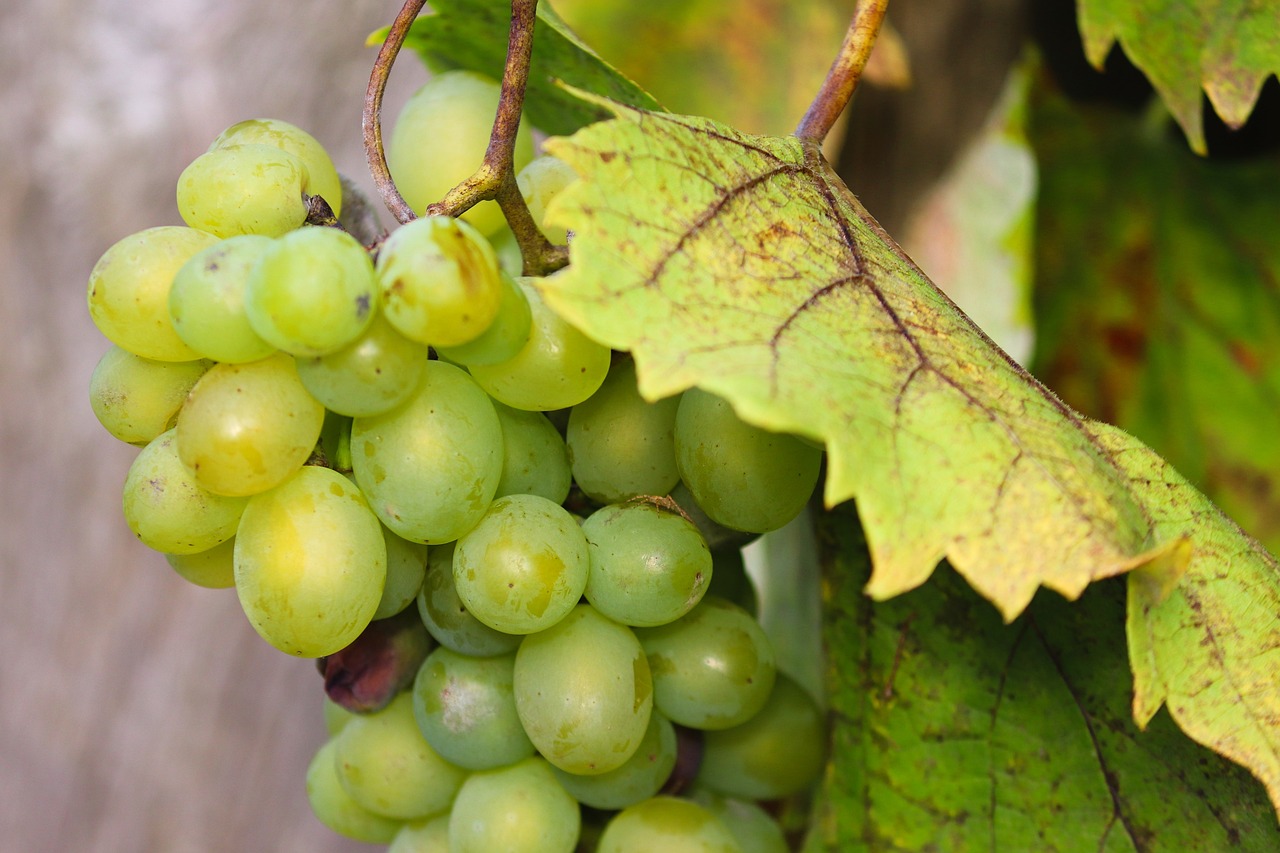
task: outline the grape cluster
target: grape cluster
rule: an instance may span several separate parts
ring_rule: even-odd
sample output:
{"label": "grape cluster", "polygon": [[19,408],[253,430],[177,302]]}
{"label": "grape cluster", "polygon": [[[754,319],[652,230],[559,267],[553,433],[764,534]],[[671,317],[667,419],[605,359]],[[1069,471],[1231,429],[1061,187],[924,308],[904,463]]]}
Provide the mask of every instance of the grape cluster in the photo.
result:
{"label": "grape cluster", "polygon": [[[135,534],[193,584],[234,588],[249,622],[266,641],[288,654],[321,660],[330,734],[307,772],[307,790],[318,818],[343,835],[405,851],[778,851],[787,849],[779,824],[757,804],[799,796],[811,786],[824,760],[823,720],[813,700],[778,668],[769,639],[753,617],[754,597],[739,552],[745,536],[779,528],[801,511],[817,483],[822,452],[804,441],[749,426],[722,399],[697,389],[653,404],[639,396],[633,362],[582,335],[542,302],[537,280],[510,276],[497,246],[508,236],[495,205],[461,217],[419,217],[370,249],[342,228],[312,223],[317,208],[341,217],[343,187],[317,140],[282,121],[260,120],[229,127],[178,178],[178,208],[187,227],[163,226],[130,235],[106,251],[89,276],[89,313],[112,345],[90,380],[93,409],[112,436],[142,447],[124,482],[124,517]],[[438,75],[408,103],[391,139],[389,161],[407,199],[419,210],[461,178],[488,136],[498,86],[471,73]],[[557,160],[537,158],[522,135],[520,184],[537,220],[573,175]]]}

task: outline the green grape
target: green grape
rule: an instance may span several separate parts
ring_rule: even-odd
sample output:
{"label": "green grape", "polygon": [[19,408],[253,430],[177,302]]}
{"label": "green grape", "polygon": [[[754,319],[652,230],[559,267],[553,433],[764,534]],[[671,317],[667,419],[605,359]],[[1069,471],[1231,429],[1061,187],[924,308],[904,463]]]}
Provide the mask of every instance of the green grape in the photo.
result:
{"label": "green grape", "polygon": [[710,551],[694,525],[677,512],[645,501],[604,507],[592,514],[581,527],[589,545],[590,571],[585,593],[587,599],[602,615],[631,626],[657,626],[672,622],[691,610],[702,598],[712,577],[713,563]]}
{"label": "green grape", "polygon": [[113,437],[131,444],[144,445],[173,426],[178,412],[191,388],[211,366],[210,361],[166,362],[143,358],[113,345],[99,361],[90,379],[90,403],[96,417]]}
{"label": "green grape", "polygon": [[340,215],[343,200],[340,178],[328,153],[316,138],[300,128],[282,120],[267,118],[241,121],[224,130],[212,143],[210,150],[233,145],[256,144],[267,145],[284,150],[300,159],[306,167],[309,180],[306,190],[309,195],[323,197],[335,215]]}
{"label": "green grape", "polygon": [[166,561],[177,574],[192,584],[205,588],[216,589],[231,588],[234,584],[234,536],[221,543],[203,551],[187,554],[165,554]]}
{"label": "green grape", "polygon": [[215,365],[195,384],[177,418],[178,455],[203,487],[219,494],[239,496],[260,493],[280,483],[304,464],[316,445],[324,419],[324,408],[307,393],[299,379],[292,357],[278,353],[266,359],[241,365]]}
{"label": "green grape", "polygon": [[[413,210],[422,215],[427,205],[439,200],[457,184],[470,177],[480,165],[489,141],[500,95],[500,85],[495,81],[471,71],[449,71],[434,75],[407,100],[396,120],[388,141],[386,153],[390,171],[403,197]],[[487,201],[478,204],[462,215],[464,220],[486,235],[498,230],[504,221],[497,202]],[[533,143],[527,127],[522,119],[514,148],[514,169],[519,170],[533,158]]]}
{"label": "green grape", "polygon": [[493,365],[475,365],[470,368],[474,378],[492,397],[516,409],[547,411],[576,405],[589,397],[601,386],[608,371],[611,355],[609,349],[591,340],[558,316],[545,304],[536,288],[526,279],[520,282],[530,305],[532,320],[530,337],[517,354],[509,360]]}
{"label": "green grape", "polygon": [[546,761],[535,756],[506,767],[473,773],[463,784],[454,803],[449,819],[449,850],[453,853],[496,853],[503,851],[526,853],[573,853],[579,836],[581,820],[578,804],[561,788]]}
{"label": "green grape", "polygon": [[423,663],[413,685],[413,704],[416,720],[425,738],[442,757],[456,765],[472,770],[484,770],[509,765],[533,754],[534,748],[518,719],[513,692],[514,654],[482,658],[465,656],[443,647],[434,650]]}
{"label": "green grape", "polygon": [[818,479],[822,452],[789,435],[768,432],[740,420],[726,400],[694,388],[683,393],[677,414],[675,432],[676,457],[682,480],[706,514],[717,523],[736,530],[758,533],[778,529],[797,516],[809,499]]}
{"label": "green grape", "polygon": [[127,236],[110,247],[96,263],[90,274],[87,295],[90,316],[103,335],[114,344],[139,356],[162,361],[192,361],[201,355],[185,344],[174,329],[168,312],[168,299],[175,275],[192,256],[217,242],[217,237],[202,231],[177,226],[160,226]]}
{"label": "green grape", "polygon": [[486,235],[497,256],[501,271],[508,277],[517,277],[522,275],[523,267],[523,259],[518,242],[509,226],[505,223],[496,230]]}
{"label": "green grape", "polygon": [[302,468],[278,487],[250,499],[237,532],[235,554],[235,583],[240,602],[250,622],[264,639],[286,653],[304,657],[320,657],[340,651],[358,637],[371,620],[381,596],[386,576],[386,547],[380,526],[355,484],[330,469],[310,466]]}
{"label": "green grape", "polygon": [[352,712],[325,696],[322,705],[323,718],[326,730],[330,737],[337,735],[346,724],[357,715]]}
{"label": "green grape", "polygon": [[316,356],[334,352],[354,343],[372,323],[377,306],[377,287],[369,254],[354,237],[335,228],[314,227],[297,230],[273,242],[250,272],[245,292],[245,310],[253,330],[277,348],[298,356]]}
{"label": "green grape", "polygon": [[541,496],[556,504],[562,504],[569,494],[571,478],[568,456],[564,441],[554,426],[542,413],[517,410],[495,401],[495,408],[502,426],[504,449],[503,473],[497,488],[496,497],[519,494],[532,494]]}
{"label": "green grape", "polygon": [[421,818],[441,812],[448,808],[468,772],[440,757],[423,737],[414,716],[411,693],[402,692],[380,711],[354,716],[335,737],[337,775],[342,787],[358,804],[374,813],[401,819]]}
{"label": "green grape", "polygon": [[722,729],[739,725],[754,716],[768,700],[775,681],[776,661],[772,645],[761,627],[746,611],[723,599],[708,596],[687,615],[667,625],[636,631],[648,658],[653,677],[655,706],[678,724],[700,729]]}
{"label": "green grape", "polygon": [[386,547],[387,560],[386,581],[373,620],[385,619],[400,613],[413,603],[422,587],[428,559],[428,549],[426,545],[404,539],[384,526],[382,530]]}
{"label": "green grape", "polygon": [[449,820],[449,813],[442,813],[432,817],[416,821],[407,821],[393,839],[386,853],[450,853],[448,836]]}
{"label": "green grape", "polygon": [[450,542],[430,549],[426,576],[417,599],[418,612],[428,631],[442,646],[464,655],[483,657],[514,652],[523,637],[497,631],[474,617],[466,608],[457,594],[452,565],[455,543]]}
{"label": "green grape", "polygon": [[473,527],[489,507],[501,475],[503,454],[501,425],[489,399],[463,370],[439,361],[429,361],[414,396],[394,411],[353,420],[350,445],[355,476],[382,522],[405,539],[432,544],[452,541]]}
{"label": "green grape", "polygon": [[565,772],[586,775],[604,773],[620,767],[634,754],[646,732],[653,705],[652,681],[646,656],[632,630],[597,613],[590,605],[581,604],[553,627],[525,638],[517,652],[514,679],[516,706],[522,723],[531,740],[546,759]]}
{"label": "green grape", "polygon": [[299,376],[307,390],[329,410],[350,416],[365,417],[390,411],[408,399],[416,388],[429,357],[429,349],[398,334],[382,315],[377,315],[365,333],[350,345],[326,355],[297,360]]}
{"label": "green grape", "polygon": [[196,352],[223,363],[242,363],[265,358],[277,349],[262,339],[251,327],[244,305],[245,291],[251,269],[272,244],[271,238],[258,235],[240,235],[224,240],[197,253],[178,270],[168,297],[168,309],[171,322],[179,337]]}
{"label": "green grape", "polygon": [[388,844],[400,829],[402,822],[375,814],[356,803],[340,784],[336,768],[336,740],[330,739],[318,750],[310,763],[306,773],[306,792],[313,812],[320,821],[336,833],[355,840],[372,844]]}
{"label": "green grape", "polygon": [[460,599],[477,619],[495,629],[512,634],[528,634],[551,627],[572,610],[579,601],[586,584],[589,568],[588,545],[579,525],[565,509],[542,496],[514,495],[496,499],[478,524],[458,540],[453,557],[454,580]]}
{"label": "green grape", "polygon": [[564,245],[567,241],[567,232],[563,226],[548,224],[547,213],[550,203],[560,192],[577,179],[577,175],[569,165],[552,156],[544,156],[534,159],[517,174],[517,183],[533,217],[534,221],[551,243]]}
{"label": "green grape", "polygon": [[621,811],[607,825],[597,848],[597,853],[639,853],[644,850],[664,853],[743,853],[733,835],[719,819],[705,808],[691,801],[668,796],[660,796],[646,800]]}
{"label": "green grape", "polygon": [[626,762],[614,770],[602,774],[586,776],[571,774],[553,767],[554,772],[566,791],[581,803],[599,809],[621,809],[656,795],[664,786],[675,767],[677,756],[677,735],[671,722],[655,711],[638,748]]}
{"label": "green grape", "polygon": [[304,198],[310,179],[305,164],[297,156],[273,146],[248,144],[217,147],[197,157],[180,175],[177,187],[177,207],[182,218],[189,226],[223,238],[244,234],[257,234],[276,238],[302,226],[307,216],[307,206]]}
{"label": "green grape", "polygon": [[804,791],[818,779],[825,759],[826,727],[822,714],[813,699],[787,675],[779,673],[773,691],[764,707],[742,726],[704,733],[704,751],[697,782],[725,795],[753,800],[779,799]]}
{"label": "green grape", "polygon": [[129,527],[143,544],[161,552],[177,554],[191,554],[207,550],[234,536],[247,502],[245,498],[221,496],[203,488],[181,462],[176,447],[176,430],[169,430],[150,442],[135,459],[130,468],[123,489],[124,517]]}
{"label": "green grape", "polygon": [[524,288],[507,274],[502,272],[500,301],[494,318],[485,331],[472,341],[455,347],[436,347],[441,357],[461,365],[478,366],[497,364],[513,357],[521,350],[529,339],[531,331],[532,314]]}
{"label": "green grape", "polygon": [[395,230],[379,249],[376,271],[385,313],[389,321],[401,334],[420,343],[442,346],[458,346],[475,340],[490,326],[498,312],[502,297],[502,286],[497,259],[492,248],[481,234],[466,223],[447,216],[431,216],[417,219]]}
{"label": "green grape", "polygon": [[675,456],[674,429],[679,397],[671,397],[652,403],[646,402],[638,393],[634,362],[628,359],[614,365],[599,390],[571,410],[566,433],[574,479],[586,494],[599,503],[618,503],[640,495],[667,496],[680,479]]}
{"label": "green grape", "polygon": [[754,802],[722,796],[708,789],[695,787],[689,794],[689,799],[703,806],[720,820],[736,839],[743,853],[789,853],[790,849],[782,829],[776,820]]}

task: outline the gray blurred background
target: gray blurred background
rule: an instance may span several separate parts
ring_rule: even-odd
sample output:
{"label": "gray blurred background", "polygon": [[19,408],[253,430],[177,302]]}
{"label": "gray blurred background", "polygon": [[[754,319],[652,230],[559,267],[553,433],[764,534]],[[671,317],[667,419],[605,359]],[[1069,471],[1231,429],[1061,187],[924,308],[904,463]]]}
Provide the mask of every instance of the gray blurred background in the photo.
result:
{"label": "gray blurred background", "polygon": [[[373,55],[363,38],[395,15],[394,0],[309,3],[298,0],[44,0],[5,0],[0,11],[0,848],[6,851],[337,851],[369,849],[333,835],[310,815],[302,783],[306,764],[322,740],[321,683],[311,663],[282,656],[259,639],[242,616],[233,591],[192,588],[134,539],[120,516],[119,489],[136,450],[113,440],[97,423],[87,401],[88,377],[107,344],[90,322],[85,305],[86,277],[96,258],[117,239],[148,226],[180,223],[173,196],[177,175],[226,125],[266,115],[300,124],[326,144],[341,171],[371,188],[360,143],[360,110]],[[860,192],[891,230],[986,114],[1018,43],[1016,0],[898,1],[896,22],[913,53],[914,92],[868,97],[843,160],[853,173],[870,176]],[[415,60],[398,64],[387,102],[391,113],[425,76]],[[956,55],[969,57],[958,75]]]}

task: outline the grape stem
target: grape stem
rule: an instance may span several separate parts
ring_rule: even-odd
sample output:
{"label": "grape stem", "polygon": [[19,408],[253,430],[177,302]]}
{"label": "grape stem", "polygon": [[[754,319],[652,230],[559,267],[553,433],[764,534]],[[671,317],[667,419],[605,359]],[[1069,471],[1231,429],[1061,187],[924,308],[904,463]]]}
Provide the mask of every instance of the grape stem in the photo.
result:
{"label": "grape stem", "polygon": [[832,64],[819,91],[798,125],[794,135],[804,141],[821,144],[851,99],[870,55],[885,15],[888,0],[859,0],[839,52]]}
{"label": "grape stem", "polygon": [[[568,264],[568,247],[552,245],[535,223],[515,179],[514,151],[521,118],[532,53],[538,0],[512,0],[507,57],[502,80],[499,102],[486,153],[478,170],[424,210],[424,215],[459,216],[480,201],[497,200],[522,252],[525,275],[544,275]],[[366,97],[364,116],[365,147],[374,181],[389,210],[402,225],[418,217],[399,193],[387,167],[380,126],[381,101],[390,70],[412,24],[424,4],[424,0],[407,0],[392,26],[375,63]]]}

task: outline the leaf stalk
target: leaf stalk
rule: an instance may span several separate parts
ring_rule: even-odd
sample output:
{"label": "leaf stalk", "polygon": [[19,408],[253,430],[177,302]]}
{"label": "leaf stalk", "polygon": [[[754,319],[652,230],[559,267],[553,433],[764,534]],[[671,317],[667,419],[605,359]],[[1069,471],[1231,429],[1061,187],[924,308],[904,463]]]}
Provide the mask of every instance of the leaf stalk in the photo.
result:
{"label": "leaf stalk", "polygon": [[819,91],[794,132],[797,138],[817,144],[821,144],[851,99],[873,48],[886,12],[888,0],[859,0],[838,55],[833,62]]}

